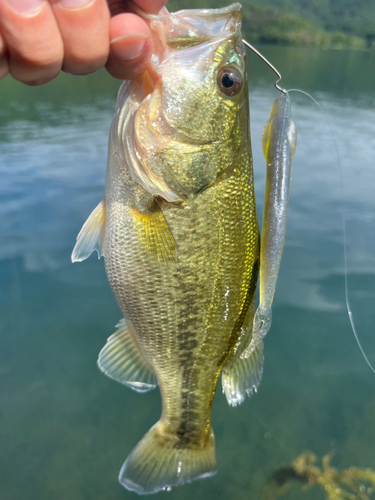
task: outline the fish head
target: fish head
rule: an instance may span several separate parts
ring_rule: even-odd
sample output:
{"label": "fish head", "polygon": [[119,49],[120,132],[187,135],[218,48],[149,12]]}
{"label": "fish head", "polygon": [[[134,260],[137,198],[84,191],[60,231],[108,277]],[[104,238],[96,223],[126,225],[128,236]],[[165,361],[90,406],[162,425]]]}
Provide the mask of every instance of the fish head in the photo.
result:
{"label": "fish head", "polygon": [[232,169],[244,144],[244,134],[249,136],[249,121],[246,54],[241,35],[241,4],[234,4],[222,9],[188,10],[156,16],[150,20],[150,27],[153,33],[155,48],[150,69],[141,81],[133,83],[133,96],[137,94],[138,104],[135,109],[130,136],[133,142],[131,146],[135,151],[134,157],[137,161],[138,175],[137,179],[150,193],[164,197],[167,201],[190,200],[213,184],[222,173]]}
{"label": "fish head", "polygon": [[185,138],[191,142],[206,143],[228,139],[236,119],[237,109],[240,104],[245,71],[244,52],[240,30],[241,22],[241,12],[237,3],[223,9],[182,11],[170,16],[165,24],[168,36],[163,40],[166,46],[163,58],[156,69],[160,76],[154,97],[160,94],[160,111],[168,124],[174,131],[176,137]]}

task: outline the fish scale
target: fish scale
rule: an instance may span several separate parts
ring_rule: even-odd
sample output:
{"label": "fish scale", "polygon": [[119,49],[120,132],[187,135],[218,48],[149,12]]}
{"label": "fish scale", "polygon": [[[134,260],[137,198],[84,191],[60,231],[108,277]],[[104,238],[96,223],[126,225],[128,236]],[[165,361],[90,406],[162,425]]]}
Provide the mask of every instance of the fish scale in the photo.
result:
{"label": "fish scale", "polygon": [[[121,242],[121,252],[108,252],[106,259],[106,271],[119,304],[125,316],[135,327],[140,345],[150,359],[158,376],[167,421],[170,414],[181,416],[173,419],[181,420],[182,409],[178,408],[179,388],[189,384],[188,376],[184,372],[196,372],[196,378],[204,382],[204,387],[200,384],[204,409],[201,413],[200,421],[209,420],[212,398],[206,397],[214,392],[217,375],[221,370],[219,360],[232,349],[240,334],[228,345],[235,321],[240,313],[257,254],[257,239],[252,237],[253,232],[257,233],[257,223],[254,209],[252,214],[246,206],[254,202],[250,159],[245,157],[244,168],[236,169],[230,178],[203,193],[191,205],[165,211],[167,221],[176,241],[178,252],[177,268],[160,266],[150,260],[134,229],[132,235],[128,228],[133,224],[129,205],[114,203],[113,209],[110,201],[112,194],[110,181],[108,185],[111,195],[107,197],[107,237]],[[224,331],[222,322],[225,305],[225,292],[228,287],[232,290],[233,300],[231,319]],[[202,344],[208,346],[200,366],[192,344],[196,344],[197,351]],[[166,367],[164,356],[166,351],[170,352],[170,360]],[[114,182],[118,185],[124,182],[122,177]],[[207,368],[212,365],[212,371],[207,377]],[[250,244],[249,256],[244,252]],[[215,220],[216,231],[211,230]],[[194,231],[194,238],[188,237]],[[196,428],[202,423],[197,421]]]}

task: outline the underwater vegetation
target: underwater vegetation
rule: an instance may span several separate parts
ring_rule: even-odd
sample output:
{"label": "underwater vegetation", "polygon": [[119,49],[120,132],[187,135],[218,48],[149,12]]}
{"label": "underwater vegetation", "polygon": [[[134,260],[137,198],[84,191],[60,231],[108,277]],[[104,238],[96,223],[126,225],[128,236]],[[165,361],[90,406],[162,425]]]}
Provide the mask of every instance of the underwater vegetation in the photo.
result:
{"label": "underwater vegetation", "polygon": [[273,500],[284,495],[289,488],[291,481],[298,481],[306,484],[302,487],[302,492],[315,485],[319,486],[324,492],[326,500],[370,500],[375,498],[375,471],[369,468],[365,469],[353,467],[340,471],[331,465],[332,453],[326,454],[321,461],[321,468],[317,464],[318,457],[310,451],[306,451],[300,455],[293,461],[291,465],[280,467],[272,476],[262,490],[261,500]]}

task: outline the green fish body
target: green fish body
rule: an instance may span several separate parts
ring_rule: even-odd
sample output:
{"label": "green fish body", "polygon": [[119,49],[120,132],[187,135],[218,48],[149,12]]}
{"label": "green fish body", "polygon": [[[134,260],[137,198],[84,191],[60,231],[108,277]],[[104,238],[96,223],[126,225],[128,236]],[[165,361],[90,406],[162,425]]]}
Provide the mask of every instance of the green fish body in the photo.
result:
{"label": "green fish body", "polygon": [[253,305],[259,266],[259,234],[255,203],[250,136],[246,56],[241,35],[241,9],[238,3],[224,9],[183,11],[151,18],[150,26],[156,36],[152,70],[136,82],[124,82],[120,90],[110,136],[105,199],[92,214],[80,233],[72,260],[83,260],[95,249],[104,256],[108,279],[125,318],[99,354],[99,366],[109,376],[140,392],[160,386],[163,408],[161,417],[130,454],[120,473],[120,482],[127,488],[142,494],[151,493],[212,474],[216,471],[214,438],[211,426],[211,408],[218,379],[221,373],[224,392],[231,406],[238,404],[258,386],[262,372],[263,344],[259,345],[248,359],[239,357],[250,341],[254,310]]}

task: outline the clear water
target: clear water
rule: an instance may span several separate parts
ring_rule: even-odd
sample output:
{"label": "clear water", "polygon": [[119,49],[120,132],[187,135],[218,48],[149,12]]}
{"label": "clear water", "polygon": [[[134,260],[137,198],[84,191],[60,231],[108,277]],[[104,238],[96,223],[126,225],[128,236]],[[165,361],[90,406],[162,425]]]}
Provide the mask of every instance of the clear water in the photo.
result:
{"label": "clear water", "polygon": [[[70,264],[70,255],[76,235],[90,212],[103,197],[108,132],[119,83],[103,73],[83,78],[64,76],[43,88],[29,89],[8,79],[0,83],[0,486],[1,500],[117,500],[137,497],[117,484],[117,474],[126,456],[161,413],[159,392],[139,395],[104,377],[96,367],[96,356],[121,316],[105,277],[103,262],[93,256],[82,264]],[[335,449],[335,466],[375,467],[375,378],[361,357],[350,328],[344,304],[342,229],[340,215],[340,192],[336,157],[326,118],[305,97],[294,94],[292,100],[294,118],[298,129],[298,148],[294,163],[287,240],[274,306],[273,325],[265,343],[265,370],[259,392],[239,408],[229,408],[219,389],[213,405],[213,424],[217,441],[218,475],[153,497],[176,499],[258,499],[261,487],[273,471],[309,448],[320,456]],[[320,100],[331,120],[341,157],[347,218],[350,297],[359,333],[370,360],[375,364],[375,199],[375,88],[374,52],[322,52],[317,50],[265,48],[264,53],[283,72],[286,87],[302,87]],[[260,146],[262,129],[276,94],[271,71],[250,55],[251,121],[258,210],[261,215],[265,168]],[[306,499],[322,499],[324,494],[314,488],[302,495]],[[301,499],[298,488],[294,488],[284,498]]]}

